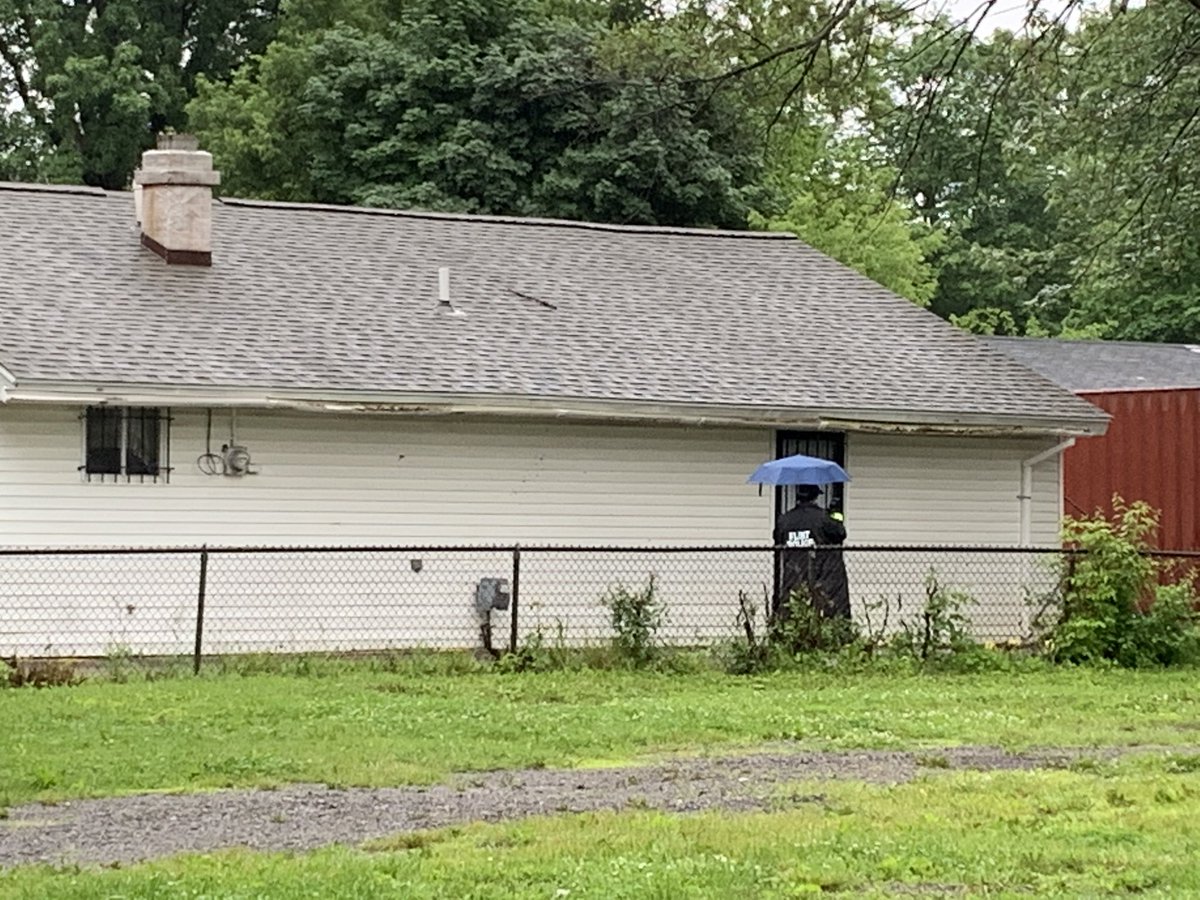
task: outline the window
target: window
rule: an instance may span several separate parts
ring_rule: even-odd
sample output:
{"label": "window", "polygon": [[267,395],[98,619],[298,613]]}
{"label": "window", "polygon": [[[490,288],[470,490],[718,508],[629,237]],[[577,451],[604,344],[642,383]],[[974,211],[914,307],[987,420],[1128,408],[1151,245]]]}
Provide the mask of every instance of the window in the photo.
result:
{"label": "window", "polygon": [[88,407],[83,417],[85,427],[84,442],[84,462],[80,469],[86,480],[166,481],[169,473],[169,417],[158,407],[98,407]]}
{"label": "window", "polygon": [[[838,432],[820,432],[778,431],[776,442],[776,457],[780,458],[797,454],[802,454],[834,461],[840,465],[845,466],[845,434]],[[844,484],[835,484],[823,486],[823,497],[818,501],[827,509],[844,509]],[[795,486],[781,486],[776,489],[776,507],[778,514],[790,509],[796,504]]]}

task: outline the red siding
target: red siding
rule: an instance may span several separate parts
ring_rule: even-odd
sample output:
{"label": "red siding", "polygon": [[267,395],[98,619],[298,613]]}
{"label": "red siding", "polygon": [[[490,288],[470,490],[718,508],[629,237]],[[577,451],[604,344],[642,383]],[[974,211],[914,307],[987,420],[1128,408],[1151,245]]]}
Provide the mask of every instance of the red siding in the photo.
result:
{"label": "red siding", "polygon": [[1064,457],[1064,511],[1069,515],[1086,514],[1098,509],[1110,512],[1113,493],[1119,494],[1128,502],[1143,500],[1162,512],[1158,546],[1164,549],[1200,550],[1200,515],[1197,510],[1200,476],[1200,389],[1085,393],[1081,394],[1113,417],[1105,437],[1080,438]]}

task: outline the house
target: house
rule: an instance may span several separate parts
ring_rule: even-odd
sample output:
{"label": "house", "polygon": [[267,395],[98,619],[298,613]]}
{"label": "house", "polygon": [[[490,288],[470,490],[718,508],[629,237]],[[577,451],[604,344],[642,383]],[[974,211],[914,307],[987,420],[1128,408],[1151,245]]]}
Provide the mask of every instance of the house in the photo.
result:
{"label": "house", "polygon": [[1071,341],[1035,338],[991,338],[992,346],[1099,407],[1111,416],[1111,425],[1104,436],[1082,437],[1064,454],[1063,505],[1069,515],[1089,515],[1096,511],[1111,513],[1114,494],[1129,502],[1141,499],[1162,512],[1157,544],[1163,549],[1195,551],[1200,549],[1200,346],[1117,341]]}
{"label": "house", "polygon": [[147,153],[133,193],[9,183],[0,192],[0,546],[542,544],[767,544],[777,499],[745,483],[749,472],[778,451],[817,447],[844,460],[854,478],[844,502],[851,537],[857,543],[1055,545],[1060,515],[1059,456],[1065,440],[1104,432],[1107,417],[1092,405],[789,236],[214,199],[211,157],[182,138]]}

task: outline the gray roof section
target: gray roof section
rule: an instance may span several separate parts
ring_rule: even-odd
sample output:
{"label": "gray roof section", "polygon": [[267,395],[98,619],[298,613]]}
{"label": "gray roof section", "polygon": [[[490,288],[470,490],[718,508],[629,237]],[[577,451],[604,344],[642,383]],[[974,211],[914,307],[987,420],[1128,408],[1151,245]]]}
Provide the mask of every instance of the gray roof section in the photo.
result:
{"label": "gray roof section", "polygon": [[1079,341],[1039,338],[994,337],[986,339],[988,343],[1051,380],[1073,391],[1141,390],[1179,388],[1200,388],[1200,346],[1195,345],[1113,341]]}
{"label": "gray roof section", "polygon": [[[140,246],[129,193],[31,191],[11,185],[0,187],[0,357],[20,382],[36,381],[408,393],[725,405],[747,409],[876,410],[880,422],[912,414],[943,421],[956,415],[1103,422],[1099,411],[978,341],[787,235],[646,228],[232,201],[215,203],[213,268],[170,266]],[[453,303],[464,315],[448,315],[438,308],[438,266],[450,266]]]}

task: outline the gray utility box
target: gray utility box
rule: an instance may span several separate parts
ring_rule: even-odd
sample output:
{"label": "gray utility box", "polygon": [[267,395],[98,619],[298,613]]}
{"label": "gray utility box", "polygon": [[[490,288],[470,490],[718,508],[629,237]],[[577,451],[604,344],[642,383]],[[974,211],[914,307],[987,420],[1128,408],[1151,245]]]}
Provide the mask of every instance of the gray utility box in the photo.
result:
{"label": "gray utility box", "polygon": [[511,596],[508,578],[483,578],[477,584],[475,594],[475,603],[477,612],[482,616],[492,610],[508,610]]}

